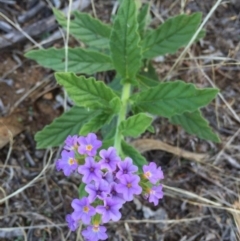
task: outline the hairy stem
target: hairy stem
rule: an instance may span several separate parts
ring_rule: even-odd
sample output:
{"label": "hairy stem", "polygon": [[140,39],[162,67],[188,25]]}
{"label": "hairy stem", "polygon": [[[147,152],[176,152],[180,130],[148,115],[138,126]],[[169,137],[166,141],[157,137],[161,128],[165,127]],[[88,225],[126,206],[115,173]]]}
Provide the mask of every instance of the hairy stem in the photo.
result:
{"label": "hairy stem", "polygon": [[123,85],[122,94],[121,96],[122,106],[121,108],[118,116],[117,127],[114,140],[114,146],[117,150],[118,154],[121,154],[122,150],[121,149],[121,143],[122,137],[121,133],[118,129],[119,126],[121,122],[125,120],[126,118],[127,109],[128,105],[128,100],[130,96],[131,88],[131,84],[127,83]]}

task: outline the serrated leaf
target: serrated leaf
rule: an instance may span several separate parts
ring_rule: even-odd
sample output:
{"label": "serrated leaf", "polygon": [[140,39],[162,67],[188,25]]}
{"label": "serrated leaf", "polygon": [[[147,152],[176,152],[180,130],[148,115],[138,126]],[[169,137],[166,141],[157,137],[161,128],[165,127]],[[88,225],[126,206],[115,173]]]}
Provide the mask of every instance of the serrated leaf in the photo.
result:
{"label": "serrated leaf", "polygon": [[113,28],[110,39],[110,46],[112,58],[114,66],[117,71],[125,81],[125,82],[134,80],[135,76],[139,69],[141,65],[141,48],[139,47],[140,41],[140,37],[137,32],[138,28],[137,17],[137,10],[136,6],[135,1],[131,0],[124,0],[119,8],[117,16],[114,22]]}
{"label": "serrated leaf", "polygon": [[170,122],[174,124],[182,126],[189,134],[193,134],[197,136],[202,139],[208,140],[219,143],[220,141],[219,137],[214,133],[210,127],[208,122],[202,115],[199,109],[198,111],[190,112],[186,112],[181,115],[178,115],[171,117]]}
{"label": "serrated leaf", "polygon": [[113,111],[113,113],[117,114],[117,112],[118,114],[122,105],[122,103],[119,97],[116,97],[112,99],[109,103],[110,107]]}
{"label": "serrated leaf", "polygon": [[143,37],[148,24],[149,24],[150,16],[149,14],[150,4],[144,4],[140,10],[138,16],[138,25],[139,23],[138,31],[141,37]]}
{"label": "serrated leaf", "polygon": [[206,105],[215,98],[214,97],[218,94],[218,89],[209,88],[201,89],[196,88],[193,84],[188,84],[182,81],[176,81],[172,82],[159,83],[158,86],[152,87],[145,91],[135,94],[129,98],[134,101],[134,105],[142,110],[142,111],[147,112],[165,117],[170,117],[181,114],[187,111],[192,112]]}
{"label": "serrated leaf", "polygon": [[153,66],[151,61],[147,60],[144,68],[142,72],[141,71],[141,75],[154,80],[158,82],[159,77],[158,76],[154,67],[155,66]]}
{"label": "serrated leaf", "polygon": [[123,140],[121,144],[122,146],[122,150],[125,157],[129,157],[132,158],[134,165],[138,166],[138,172],[142,173],[142,169],[143,165],[146,165],[147,163],[146,159],[132,146],[124,141]]}
{"label": "serrated leaf", "polygon": [[95,116],[98,112],[90,110],[88,110],[84,108],[76,106],[75,106],[70,109],[70,110],[54,120],[50,125],[45,126],[43,130],[39,131],[35,136],[35,140],[37,143],[37,149],[41,149],[51,147],[55,147],[61,145],[64,141],[68,135],[74,135],[78,133],[80,128],[82,127],[82,125]]}
{"label": "serrated leaf", "polygon": [[143,49],[143,56],[146,58],[153,58],[160,55],[164,55],[168,53],[174,53],[181,47],[187,45],[196,31],[201,21],[202,13],[195,13],[191,15],[179,15],[175,17],[169,19],[155,30],[150,33],[144,39],[142,43]]}
{"label": "serrated leaf", "polygon": [[[93,18],[91,15],[77,11],[73,11],[72,14],[75,18],[70,21],[70,34],[74,36],[77,40],[78,39],[86,44],[86,45],[91,46],[98,48],[109,48],[109,40],[111,32],[111,28],[109,25],[105,24],[97,19]],[[54,14],[58,22],[62,27],[66,29],[67,25],[67,20],[64,14],[60,11],[56,9],[54,9]]]}
{"label": "serrated leaf", "polygon": [[93,109],[97,109],[99,108],[104,109],[108,108],[111,109],[109,102],[114,98],[119,98],[109,87],[102,82],[98,81],[93,78],[87,78],[84,76],[77,76],[72,73],[63,73],[59,72],[54,74],[58,83],[64,86],[67,92],[72,99],[78,106],[82,106],[87,107]]}
{"label": "serrated leaf", "polygon": [[86,184],[82,182],[79,186],[78,191],[79,200],[80,199],[87,196],[88,194],[85,190]]}
{"label": "serrated leaf", "polygon": [[114,116],[110,123],[105,125],[101,128],[101,133],[103,137],[104,140],[113,139],[117,128],[117,116]]}
{"label": "serrated leaf", "polygon": [[159,83],[159,81],[157,80],[151,79],[145,76],[141,75],[137,75],[137,80],[139,84],[139,86],[141,90],[145,90],[151,87],[154,87],[158,85]]}
{"label": "serrated leaf", "polygon": [[120,97],[121,95],[121,91],[123,86],[121,84],[121,77],[118,75],[116,75],[114,79],[108,84],[109,87],[115,91],[115,93],[117,93]]}
{"label": "serrated leaf", "polygon": [[139,113],[139,114],[131,116],[126,120],[121,122],[119,126],[119,129],[124,136],[138,137],[141,134],[145,132],[147,128],[151,125],[152,119],[153,118],[143,113]]}
{"label": "serrated leaf", "polygon": [[[80,48],[69,48],[68,53],[68,71],[76,73],[88,74],[89,75],[99,72],[105,71],[113,69],[111,58],[106,55],[102,54],[98,52],[87,50]],[[50,48],[48,49],[32,50],[25,55],[26,57],[34,60],[44,67],[52,69],[56,71],[65,71],[65,50],[63,49]]]}
{"label": "serrated leaf", "polygon": [[91,132],[97,132],[101,127],[110,122],[113,116],[113,114],[108,113],[104,111],[102,112],[90,120],[90,121],[83,125],[81,129],[79,134],[82,135],[86,135]]}
{"label": "serrated leaf", "polygon": [[149,132],[154,133],[155,133],[155,129],[151,124],[147,129]]}

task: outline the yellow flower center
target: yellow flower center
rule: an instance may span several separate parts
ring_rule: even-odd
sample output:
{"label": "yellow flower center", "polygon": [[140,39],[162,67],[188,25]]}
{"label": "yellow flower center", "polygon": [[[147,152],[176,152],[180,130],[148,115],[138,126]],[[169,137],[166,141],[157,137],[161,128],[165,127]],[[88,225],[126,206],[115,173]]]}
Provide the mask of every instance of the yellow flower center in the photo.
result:
{"label": "yellow flower center", "polygon": [[151,189],[149,191],[150,194],[155,194],[155,191]]}
{"label": "yellow flower center", "polygon": [[148,171],[144,173],[144,175],[148,180],[152,175],[150,171],[149,171]]}
{"label": "yellow flower center", "polygon": [[94,233],[95,232],[99,232],[99,225],[94,225],[92,229]]}
{"label": "yellow flower center", "polygon": [[83,209],[84,212],[87,213],[89,212],[89,207],[88,206],[84,206]]}
{"label": "yellow flower center", "polygon": [[131,188],[132,186],[131,182],[130,184],[129,182],[127,185],[128,188]]}
{"label": "yellow flower center", "polygon": [[75,159],[71,158],[70,157],[68,161],[69,165],[71,165],[75,164]]}
{"label": "yellow flower center", "polygon": [[87,151],[91,151],[93,148],[93,146],[91,145],[87,145],[86,148]]}

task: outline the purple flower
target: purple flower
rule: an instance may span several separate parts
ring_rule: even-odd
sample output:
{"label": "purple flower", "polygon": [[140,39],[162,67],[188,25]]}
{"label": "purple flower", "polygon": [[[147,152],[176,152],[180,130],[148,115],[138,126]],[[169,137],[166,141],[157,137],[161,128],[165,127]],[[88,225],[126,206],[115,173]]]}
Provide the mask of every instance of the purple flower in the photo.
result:
{"label": "purple flower", "polygon": [[65,175],[68,176],[74,171],[77,169],[78,165],[76,160],[75,159],[75,155],[73,151],[67,152],[69,151],[63,150],[61,154],[61,159],[58,160],[56,164],[56,168],[59,172],[62,169]]}
{"label": "purple flower", "polygon": [[113,173],[109,172],[105,172],[107,173],[103,173],[102,178],[104,180],[108,183],[110,184],[114,182],[114,178]]}
{"label": "purple flower", "polygon": [[102,146],[102,142],[98,140],[97,141],[97,137],[94,133],[90,133],[85,137],[80,136],[78,139],[78,141],[80,145],[78,149],[78,152],[81,154],[87,154],[89,156],[95,156],[97,152],[97,149]]}
{"label": "purple flower", "polygon": [[100,205],[96,207],[96,211],[101,214],[102,214],[102,221],[103,223],[107,223],[110,220],[116,221],[120,220],[121,216],[121,214],[119,211],[119,210],[122,206],[122,202],[120,201],[114,200],[111,198],[106,198],[104,201],[104,206]]}
{"label": "purple flower", "polygon": [[132,164],[132,159],[128,157],[126,157],[124,161],[118,162],[118,164],[117,164],[119,169],[117,173],[116,174],[117,178],[119,179],[123,178],[121,177],[129,174],[132,174],[138,170],[138,167]]}
{"label": "purple flower", "polygon": [[113,147],[109,147],[108,150],[106,150],[104,149],[99,152],[99,156],[100,155],[102,159],[100,160],[101,168],[102,169],[106,168],[107,169],[110,171],[115,171],[117,163],[121,161],[120,157],[117,154],[117,152],[115,148]]}
{"label": "purple flower", "polygon": [[78,222],[74,220],[70,214],[69,213],[66,217],[66,222],[68,223],[68,227],[69,227],[71,231],[75,231],[78,227]]}
{"label": "purple flower", "polygon": [[116,185],[116,191],[119,193],[123,194],[123,198],[127,201],[131,201],[133,200],[133,196],[134,194],[138,195],[142,192],[142,188],[138,184],[140,180],[139,176],[135,175],[123,175],[121,178],[120,183]]}
{"label": "purple flower", "polygon": [[148,179],[151,183],[156,184],[159,180],[164,178],[163,172],[162,171],[160,166],[158,169],[156,163],[152,162],[150,163],[148,164],[150,165],[145,165],[143,166],[143,170],[144,174],[143,172],[144,177]]}
{"label": "purple flower", "polygon": [[95,162],[93,158],[91,157],[86,157],[85,159],[85,163],[84,165],[80,165],[78,169],[78,172],[83,175],[83,177],[82,179],[84,183],[89,183],[93,180],[98,182],[101,179],[102,175],[100,168],[100,164]]}
{"label": "purple flower", "polygon": [[106,181],[102,180],[99,180],[101,181],[94,183],[96,184],[91,183],[86,185],[85,189],[86,191],[89,195],[89,200],[91,203],[97,198],[104,200],[109,192],[109,185]]}
{"label": "purple flower", "polygon": [[84,224],[89,224],[91,220],[91,218],[96,212],[94,208],[95,207],[90,206],[89,201],[86,197],[81,198],[83,199],[74,199],[72,202],[71,206],[73,207],[74,211],[72,214],[72,218],[77,221],[81,219]]}
{"label": "purple flower", "polygon": [[92,241],[105,240],[107,239],[106,228],[104,226],[94,225],[92,226],[88,226],[87,229],[83,230],[82,233],[82,234],[86,240]]}
{"label": "purple flower", "polygon": [[163,198],[162,185],[158,185],[160,186],[154,186],[148,191],[149,197],[149,202],[153,202],[155,206],[158,205],[159,199]]}
{"label": "purple flower", "polygon": [[72,136],[68,136],[65,141],[65,144],[64,149],[71,151],[76,150],[78,150],[78,145],[79,147],[78,142],[78,136],[76,135]]}
{"label": "purple flower", "polygon": [[117,192],[116,187],[117,183],[112,183],[110,186],[110,193],[109,191],[110,196],[112,199],[118,201],[116,202],[121,202],[122,204],[126,202],[125,201],[122,194]]}

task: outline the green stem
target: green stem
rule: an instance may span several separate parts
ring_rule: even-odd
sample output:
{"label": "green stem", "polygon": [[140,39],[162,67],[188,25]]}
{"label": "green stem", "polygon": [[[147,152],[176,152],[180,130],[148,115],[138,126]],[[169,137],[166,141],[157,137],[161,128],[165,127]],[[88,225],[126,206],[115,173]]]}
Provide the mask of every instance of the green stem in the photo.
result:
{"label": "green stem", "polygon": [[122,106],[119,113],[118,118],[117,125],[117,129],[115,135],[114,142],[114,146],[117,150],[118,154],[121,154],[121,143],[122,137],[121,133],[118,129],[119,126],[121,122],[125,120],[126,118],[127,109],[128,105],[128,100],[130,96],[131,90],[131,84],[127,83],[123,85],[122,94],[121,96]]}

